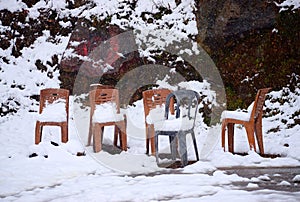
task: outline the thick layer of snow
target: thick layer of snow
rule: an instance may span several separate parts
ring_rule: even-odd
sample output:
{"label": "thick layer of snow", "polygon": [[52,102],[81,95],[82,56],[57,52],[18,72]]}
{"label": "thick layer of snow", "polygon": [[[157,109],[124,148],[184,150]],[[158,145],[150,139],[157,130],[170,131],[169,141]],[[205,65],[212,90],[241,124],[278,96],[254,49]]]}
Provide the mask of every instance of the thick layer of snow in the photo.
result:
{"label": "thick layer of snow", "polygon": [[227,118],[230,119],[235,119],[245,121],[249,121],[250,119],[251,113],[246,112],[230,111],[226,111],[228,110],[224,111],[223,110],[221,117],[222,120]]}
{"label": "thick layer of snow", "polygon": [[115,122],[119,121],[124,120],[124,118],[123,114],[117,113],[117,108],[115,103],[113,103],[107,102],[96,106],[93,117],[93,122],[103,123],[106,122]]}
{"label": "thick layer of snow", "polygon": [[241,120],[245,121],[249,121],[250,119],[254,104],[254,102],[252,102],[247,109],[246,112],[242,111],[232,111],[226,110],[222,112],[221,116],[221,120],[225,119],[226,118]]}
{"label": "thick layer of snow", "polygon": [[150,110],[149,114],[146,118],[146,122],[149,124],[152,124],[159,121],[163,121],[165,118],[165,105],[163,104],[162,106],[158,106],[155,108]]}
{"label": "thick layer of snow", "polygon": [[[74,119],[76,114],[81,116],[80,121],[84,127],[88,128],[89,110],[81,109],[76,103],[70,105],[75,115],[71,114],[69,132],[69,143],[59,143],[60,137],[59,129],[53,127],[45,128],[42,142],[38,145],[34,145],[34,126],[36,113],[32,113],[22,110],[17,115],[2,123],[0,128],[2,149],[0,155],[1,162],[0,177],[1,184],[0,192],[1,198],[6,200],[39,201],[48,200],[65,201],[88,199],[93,201],[99,199],[112,201],[125,200],[135,201],[146,200],[162,200],[170,198],[177,200],[219,200],[227,197],[236,200],[247,197],[252,200],[270,200],[276,198],[280,201],[286,199],[293,201],[300,199],[299,193],[287,195],[280,192],[269,191],[264,193],[259,191],[251,192],[238,190],[234,191],[230,188],[234,182],[248,182],[248,188],[255,188],[253,179],[243,178],[236,175],[229,175],[218,170],[218,168],[235,166],[240,167],[263,167],[300,166],[299,157],[299,125],[282,133],[268,134],[264,131],[266,153],[277,153],[287,157],[271,159],[261,157],[253,151],[246,156],[233,155],[222,150],[218,139],[215,147],[210,149],[207,156],[198,162],[183,169],[177,169],[182,174],[169,174],[150,177],[145,175],[155,172],[171,172],[176,170],[157,167],[154,157],[145,155],[144,120],[142,101],[138,101],[135,105],[130,107],[127,111],[127,115],[130,120],[128,128],[128,151],[113,155],[105,151],[94,153],[91,147],[84,147],[87,137],[87,132],[81,136],[77,133],[81,129]],[[195,130],[199,149],[203,154],[204,144],[210,144],[205,141],[207,135],[215,135],[220,137],[220,125],[214,126],[215,130],[208,130],[200,126],[198,122]],[[236,137],[236,151],[247,152],[249,149],[244,129],[236,127],[235,131]],[[105,131],[104,144],[112,145],[113,131],[109,128]],[[295,145],[291,144],[289,148],[277,146],[292,138]],[[188,144],[189,154],[189,159],[195,159],[192,144]],[[168,140],[162,140],[160,148],[168,148]],[[263,125],[268,127],[274,123],[263,118]],[[85,151],[87,156],[76,156],[77,153]],[[37,153],[38,157],[28,158],[31,153]],[[134,129],[133,125],[138,123],[141,130]],[[58,142],[59,146],[52,145],[50,141]],[[143,134],[138,139],[136,133]],[[130,177],[131,174],[138,175],[138,177]],[[287,183],[283,182],[277,186],[285,185]],[[117,189],[119,194],[113,194]],[[297,182],[297,175],[293,178]],[[171,188],[166,190],[165,186]]]}
{"label": "thick layer of snow", "polygon": [[25,8],[27,7],[26,4],[18,0],[9,0],[11,1],[0,0],[0,8],[2,9],[6,9],[12,12],[19,11],[20,11]]}
{"label": "thick layer of snow", "polygon": [[46,105],[42,111],[42,113],[37,116],[37,120],[44,122],[63,122],[67,120],[66,103],[66,101],[61,99],[59,99],[50,104],[45,103],[47,104]]}
{"label": "thick layer of snow", "polygon": [[154,126],[155,130],[164,131],[172,131],[187,130],[191,129],[193,126],[193,120],[189,120],[186,116],[185,118],[171,119],[161,121],[157,122],[154,123]]}

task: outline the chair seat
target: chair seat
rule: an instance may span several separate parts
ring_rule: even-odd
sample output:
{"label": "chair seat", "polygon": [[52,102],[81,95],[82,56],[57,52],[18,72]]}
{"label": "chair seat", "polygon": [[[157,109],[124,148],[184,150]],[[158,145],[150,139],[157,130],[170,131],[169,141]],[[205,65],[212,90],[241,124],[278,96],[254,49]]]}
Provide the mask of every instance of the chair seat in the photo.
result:
{"label": "chair seat", "polygon": [[116,122],[123,121],[124,119],[124,115],[117,112],[116,104],[114,103],[102,103],[104,104],[97,105],[93,116],[93,123],[99,123]]}
{"label": "chair seat", "polygon": [[60,99],[50,104],[46,105],[46,107],[44,107],[42,113],[37,115],[37,121],[44,122],[66,122],[67,120],[67,114],[65,106],[66,104],[65,100]]}
{"label": "chair seat", "polygon": [[148,124],[152,124],[158,121],[161,121],[165,119],[164,116],[165,111],[165,107],[163,104],[162,106],[158,106],[155,108],[150,110],[149,113],[146,117],[146,123]]}
{"label": "chair seat", "polygon": [[246,112],[230,111],[223,111],[221,117],[222,120],[227,119],[235,119],[245,121],[249,121],[251,116],[251,113]]}
{"label": "chair seat", "polygon": [[154,127],[156,131],[177,131],[182,130],[186,131],[192,129],[193,127],[193,121],[191,121],[187,118],[180,118],[176,119],[171,119],[159,121],[154,123]]}
{"label": "chair seat", "polygon": [[[165,119],[165,106],[164,104],[160,106],[158,106],[155,108],[150,110],[150,111],[146,118],[146,123],[149,124],[153,124],[157,122],[164,121]],[[174,119],[176,118],[174,114],[169,114],[169,119]]]}
{"label": "chair seat", "polygon": [[221,120],[228,119],[234,119],[244,121],[249,121],[251,116],[251,113],[253,108],[254,102],[252,102],[252,104],[248,107],[246,112],[240,111],[230,111],[226,110],[222,112],[221,116]]}

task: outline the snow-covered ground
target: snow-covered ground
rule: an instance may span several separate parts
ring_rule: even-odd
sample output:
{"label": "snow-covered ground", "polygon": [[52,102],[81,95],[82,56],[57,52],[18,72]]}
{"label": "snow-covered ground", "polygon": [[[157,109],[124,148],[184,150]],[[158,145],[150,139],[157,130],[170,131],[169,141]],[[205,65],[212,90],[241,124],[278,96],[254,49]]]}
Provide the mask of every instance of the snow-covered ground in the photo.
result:
{"label": "snow-covered ground", "polygon": [[[280,123],[265,117],[263,121],[266,153],[279,154],[283,156],[274,159],[261,157],[251,150],[247,156],[233,155],[222,150],[220,144],[220,125],[209,127],[196,126],[196,134],[201,158],[200,161],[184,168],[172,169],[158,167],[154,157],[145,155],[144,124],[142,102],[138,101],[135,106],[127,109],[127,114],[130,120],[128,127],[128,151],[117,154],[111,154],[106,151],[94,153],[91,146],[86,148],[87,132],[80,136],[80,131],[87,131],[88,125],[88,111],[79,107],[77,103],[71,104],[69,134],[69,143],[59,143],[60,133],[57,127],[48,127],[44,129],[43,141],[38,145],[34,145],[34,132],[36,113],[29,113],[25,110],[21,110],[18,114],[2,122],[0,130],[1,137],[0,200],[7,201],[100,201],[149,201],[154,200],[217,201],[229,198],[234,201],[243,200],[261,201],[265,200],[284,201],[296,201],[300,199],[300,192],[290,193],[268,190],[257,190],[256,182],[264,180],[263,176],[248,178],[242,177],[235,174],[228,174],[222,169],[233,167],[254,167],[263,168],[300,166],[299,148],[300,140],[299,134],[300,126],[298,125],[290,129],[283,129],[279,132],[273,133],[265,132],[276,123]],[[247,144],[246,135],[243,128],[236,128],[236,150],[240,152],[248,152],[249,148]],[[112,145],[112,129],[105,130],[104,143]],[[238,189],[232,184],[240,182],[248,183],[248,191]],[[208,151],[203,150],[205,142],[214,146]],[[298,181],[284,185],[299,188]],[[193,147],[189,145],[189,158],[193,159]],[[212,144],[208,142],[207,136],[216,136],[212,140],[217,141]],[[87,156],[76,156],[77,152],[85,151]],[[31,153],[38,153],[36,157],[28,158]],[[59,146],[52,145],[50,141],[58,142]],[[80,120],[81,124],[76,124],[76,118]],[[282,146],[289,143],[289,147]]]}
{"label": "snow-covered ground", "polygon": [[[89,112],[87,108],[82,108],[75,98],[71,96],[69,127],[69,143],[60,143],[60,133],[57,127],[48,127],[44,129],[43,141],[38,145],[34,145],[35,121],[38,115],[38,103],[34,100],[28,98],[32,95],[37,94],[42,88],[59,86],[58,72],[50,68],[54,72],[53,79],[48,78],[46,74],[36,69],[34,64],[37,59],[42,59],[45,65],[55,53],[61,59],[70,37],[57,36],[56,44],[51,43],[49,32],[45,32],[31,47],[22,49],[22,57],[16,58],[10,55],[12,47],[5,50],[0,49],[0,56],[6,56],[9,60],[8,64],[1,59],[0,89],[1,103],[9,103],[9,107],[18,109],[17,113],[0,118],[0,201],[155,201],[159,200],[190,201],[259,201],[300,201],[300,191],[292,193],[284,191],[277,191],[266,189],[259,189],[257,182],[264,181],[269,176],[242,177],[235,174],[229,174],[223,169],[236,167],[245,168],[300,167],[300,124],[294,124],[294,120],[299,119],[300,93],[300,88],[291,93],[286,89],[270,92],[266,105],[269,109],[280,111],[263,119],[263,131],[266,153],[282,155],[276,159],[264,158],[249,149],[244,128],[240,126],[236,127],[235,151],[249,154],[245,156],[235,155],[223,151],[220,142],[220,125],[206,126],[200,115],[195,129],[201,160],[184,168],[172,169],[158,167],[155,158],[145,154],[145,139],[143,106],[141,100],[123,110],[127,113],[128,121],[128,151],[115,154],[104,151],[94,153],[91,146],[86,148]],[[60,9],[60,15],[69,15],[69,11],[65,7],[64,1],[42,1],[29,9],[30,16],[38,15],[38,9],[42,7],[50,7]],[[5,1],[0,0],[1,7],[14,11],[28,7],[23,3],[16,0]],[[276,186],[286,186],[300,190],[300,175],[295,174],[289,182],[283,181]],[[98,8],[105,8],[103,13],[117,12],[112,1],[103,1],[97,0]],[[109,127],[105,132],[104,141],[105,145],[112,145],[112,131]],[[139,3],[138,10],[152,8],[164,2],[155,0],[151,5]],[[181,24],[181,15],[173,16],[175,25],[172,31],[183,26],[194,26]],[[191,86],[198,91],[204,91],[203,82],[196,86],[194,82]],[[241,190],[235,183],[247,183],[247,190]],[[79,9],[71,15],[87,15],[86,11]],[[193,147],[189,145],[189,158],[194,160]],[[285,1],[287,6],[294,2],[295,7],[299,7],[299,1]],[[158,85],[171,87],[166,81],[158,81]],[[103,12],[96,9],[91,9],[89,14]],[[22,89],[12,88],[13,84],[22,85]],[[86,156],[76,156],[78,152],[85,152]],[[143,24],[136,19],[135,23],[143,28]],[[54,146],[51,141],[59,143],[58,147]],[[101,1],[110,6],[101,6]],[[174,6],[174,1],[170,1],[170,7]],[[35,152],[38,156],[29,158]],[[0,25],[1,29],[7,28]],[[145,50],[144,55],[150,50]],[[284,104],[279,100],[285,100]],[[168,147],[166,140],[164,145]]]}

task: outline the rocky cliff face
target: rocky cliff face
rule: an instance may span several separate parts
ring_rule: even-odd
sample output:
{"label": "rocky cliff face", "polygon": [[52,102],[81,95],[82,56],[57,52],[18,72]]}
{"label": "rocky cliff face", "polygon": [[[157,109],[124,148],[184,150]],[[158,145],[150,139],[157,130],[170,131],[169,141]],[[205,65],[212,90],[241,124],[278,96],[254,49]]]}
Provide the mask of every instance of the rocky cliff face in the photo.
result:
{"label": "rocky cliff face", "polygon": [[208,44],[211,48],[216,48],[220,45],[224,45],[224,43],[237,38],[243,38],[245,33],[255,30],[270,29],[274,28],[276,20],[276,14],[278,13],[278,9],[275,4],[267,1],[231,0],[214,0],[204,1],[206,0],[197,2],[197,7],[198,11],[196,12],[199,32],[198,40],[205,44]]}
{"label": "rocky cliff face", "polygon": [[213,58],[222,75],[223,80],[226,87],[227,100],[229,108],[234,109],[238,107],[245,107],[254,99],[257,89],[268,86],[274,89],[278,89],[287,84],[292,86],[299,82],[296,78],[300,73],[299,51],[300,43],[300,30],[299,26],[300,22],[300,9],[292,10],[290,9],[279,13],[279,9],[273,1],[223,0],[200,0],[196,2],[197,9],[196,13],[197,19],[197,25],[199,32],[197,40],[209,53]]}

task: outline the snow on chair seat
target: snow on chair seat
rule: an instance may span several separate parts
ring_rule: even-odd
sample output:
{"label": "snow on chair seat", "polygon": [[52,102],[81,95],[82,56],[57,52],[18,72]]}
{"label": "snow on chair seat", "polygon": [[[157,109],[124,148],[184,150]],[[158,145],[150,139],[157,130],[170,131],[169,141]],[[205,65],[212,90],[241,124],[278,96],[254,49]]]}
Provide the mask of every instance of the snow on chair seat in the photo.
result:
{"label": "snow on chair seat", "polygon": [[93,117],[92,118],[92,122],[100,123],[111,122],[115,122],[122,121],[124,120],[124,116],[123,114],[117,113],[117,107],[116,103],[108,102],[109,103],[104,103],[96,106]]}
{"label": "snow on chair seat", "polygon": [[69,106],[69,91],[65,89],[60,89],[50,88],[48,89],[44,89],[40,91],[40,101],[39,114],[37,118],[36,124],[35,135],[35,144],[41,143],[43,126],[61,126],[61,134],[62,138],[61,139],[65,144],[68,140],[68,128]]}
{"label": "snow on chair seat", "polygon": [[176,119],[171,119],[159,121],[154,123],[154,128],[155,130],[164,131],[174,131],[185,130],[189,130],[193,128],[193,122],[192,122],[187,118],[180,118]]}
{"label": "snow on chair seat", "polygon": [[146,122],[149,124],[153,124],[155,130],[167,131],[172,130],[179,130],[183,128],[187,129],[191,129],[193,126],[190,121],[186,118],[182,119],[180,118],[176,119],[175,115],[169,114],[167,121],[165,118],[165,104],[161,105],[163,106],[158,106],[155,108],[150,110],[149,114],[146,118]]}
{"label": "snow on chair seat", "polygon": [[250,106],[249,104],[249,107],[248,107],[246,112],[242,111],[230,111],[226,110],[222,112],[221,117],[222,120],[227,118],[228,119],[236,119],[244,121],[249,121],[251,116],[251,114],[254,104],[254,102],[252,102]]}
{"label": "snow on chair seat", "polygon": [[43,122],[65,122],[67,118],[67,114],[65,106],[66,106],[66,101],[63,99],[59,99],[51,103],[46,102],[46,106],[43,108],[42,113],[37,116],[37,120]]}

